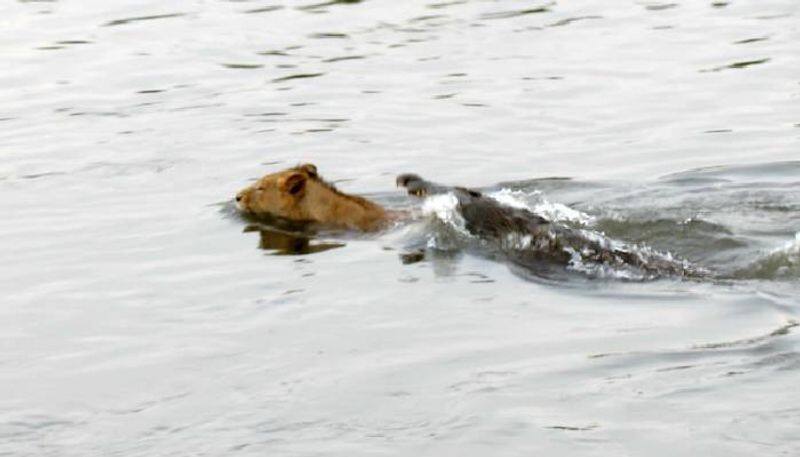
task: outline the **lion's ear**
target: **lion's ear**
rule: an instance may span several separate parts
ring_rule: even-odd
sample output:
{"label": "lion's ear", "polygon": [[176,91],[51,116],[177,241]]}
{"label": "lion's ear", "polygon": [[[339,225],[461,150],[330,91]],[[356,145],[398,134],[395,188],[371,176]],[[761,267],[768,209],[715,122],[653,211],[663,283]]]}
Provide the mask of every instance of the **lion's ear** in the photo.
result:
{"label": "lion's ear", "polygon": [[297,172],[296,172],[284,177],[279,180],[279,189],[284,193],[294,196],[300,196],[305,189],[307,178],[306,174]]}
{"label": "lion's ear", "polygon": [[298,169],[307,173],[310,177],[314,178],[318,177],[317,167],[314,165],[310,163],[306,163],[299,166]]}

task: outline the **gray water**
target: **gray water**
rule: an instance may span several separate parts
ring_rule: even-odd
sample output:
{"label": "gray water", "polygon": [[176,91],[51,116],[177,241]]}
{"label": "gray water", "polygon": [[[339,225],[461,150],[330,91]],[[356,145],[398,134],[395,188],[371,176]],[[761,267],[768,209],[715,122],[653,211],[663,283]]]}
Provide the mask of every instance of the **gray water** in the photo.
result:
{"label": "gray water", "polygon": [[[5,1],[0,6],[0,293],[0,456],[321,455],[520,455],[776,456],[800,454],[800,298],[800,3],[793,0],[644,2],[418,1]],[[657,249],[717,272],[726,279],[634,281],[592,278],[575,270],[556,282],[472,250],[445,249],[434,242],[447,230],[430,215],[378,235],[323,233],[306,240],[305,255],[279,255],[288,240],[237,216],[229,203],[234,193],[260,174],[309,161],[344,191],[366,194],[392,208],[421,207],[394,188],[394,175],[413,171],[433,180],[510,192],[532,207],[545,203],[587,215],[586,229]],[[403,263],[408,245],[433,239],[421,262]]]}

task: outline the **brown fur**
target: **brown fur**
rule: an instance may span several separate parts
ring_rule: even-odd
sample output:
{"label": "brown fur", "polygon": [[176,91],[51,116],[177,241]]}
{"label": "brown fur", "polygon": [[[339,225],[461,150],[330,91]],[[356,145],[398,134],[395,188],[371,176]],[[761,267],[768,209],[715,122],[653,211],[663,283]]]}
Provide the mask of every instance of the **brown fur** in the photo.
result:
{"label": "brown fur", "polygon": [[366,231],[375,231],[387,226],[393,216],[381,206],[362,197],[346,194],[320,177],[315,166],[311,164],[303,164],[286,170],[266,175],[238,193],[236,197],[237,205],[242,211],[258,216],[269,215],[300,222],[314,222],[338,228]]}

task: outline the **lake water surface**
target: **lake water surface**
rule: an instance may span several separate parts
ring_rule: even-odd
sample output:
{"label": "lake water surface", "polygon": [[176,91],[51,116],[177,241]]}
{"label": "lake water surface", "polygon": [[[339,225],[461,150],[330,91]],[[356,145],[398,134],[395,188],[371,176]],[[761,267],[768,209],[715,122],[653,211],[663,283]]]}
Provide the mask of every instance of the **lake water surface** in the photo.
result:
{"label": "lake water surface", "polygon": [[[591,1],[189,0],[185,1],[7,0],[0,7],[0,353],[0,455],[19,456],[312,456],[618,456],[800,456],[800,37],[799,1]],[[555,279],[493,258],[450,237],[446,208],[409,199],[393,186],[395,175],[413,171],[435,181],[473,186],[615,239],[664,252],[714,272],[713,279],[639,281],[573,270]],[[302,162],[314,162],[322,175],[347,192],[365,194],[392,208],[412,208],[422,218],[377,235],[325,233],[304,240],[243,219],[231,208],[234,193],[260,175]],[[426,246],[422,262],[405,262],[409,247]]]}

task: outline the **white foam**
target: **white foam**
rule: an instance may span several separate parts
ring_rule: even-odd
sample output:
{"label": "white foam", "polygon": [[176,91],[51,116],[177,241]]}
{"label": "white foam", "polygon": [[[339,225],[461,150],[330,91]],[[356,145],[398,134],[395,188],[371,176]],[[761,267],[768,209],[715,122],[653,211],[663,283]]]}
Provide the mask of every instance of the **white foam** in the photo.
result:
{"label": "white foam", "polygon": [[465,235],[469,235],[464,219],[458,210],[458,201],[455,195],[449,193],[444,194],[440,194],[428,197],[423,201],[422,211],[424,215],[428,216],[432,215],[442,222],[455,229]]}
{"label": "white foam", "polygon": [[519,191],[514,191],[507,189],[501,189],[501,190],[487,194],[487,196],[503,204],[511,207],[532,210],[532,209],[525,201],[526,193]]}
{"label": "white foam", "polygon": [[800,255],[800,232],[795,233],[795,239],[787,243],[783,246],[774,250],[772,253],[782,253]]}
{"label": "white foam", "polygon": [[[560,203],[552,203],[542,196],[541,192],[537,191],[528,193],[506,189],[501,190],[488,194],[488,196],[503,204],[513,207],[529,210],[549,220],[559,222],[567,221],[577,223],[583,225],[589,225],[596,221],[594,217],[590,215],[574,209]],[[526,203],[526,199],[534,197],[538,201],[532,206]]]}
{"label": "white foam", "polygon": [[787,243],[783,246],[772,251],[765,259],[782,259],[786,264],[780,268],[776,272],[778,276],[786,276],[790,271],[794,270],[796,276],[797,272],[796,270],[800,265],[800,232],[795,233],[795,239]]}

